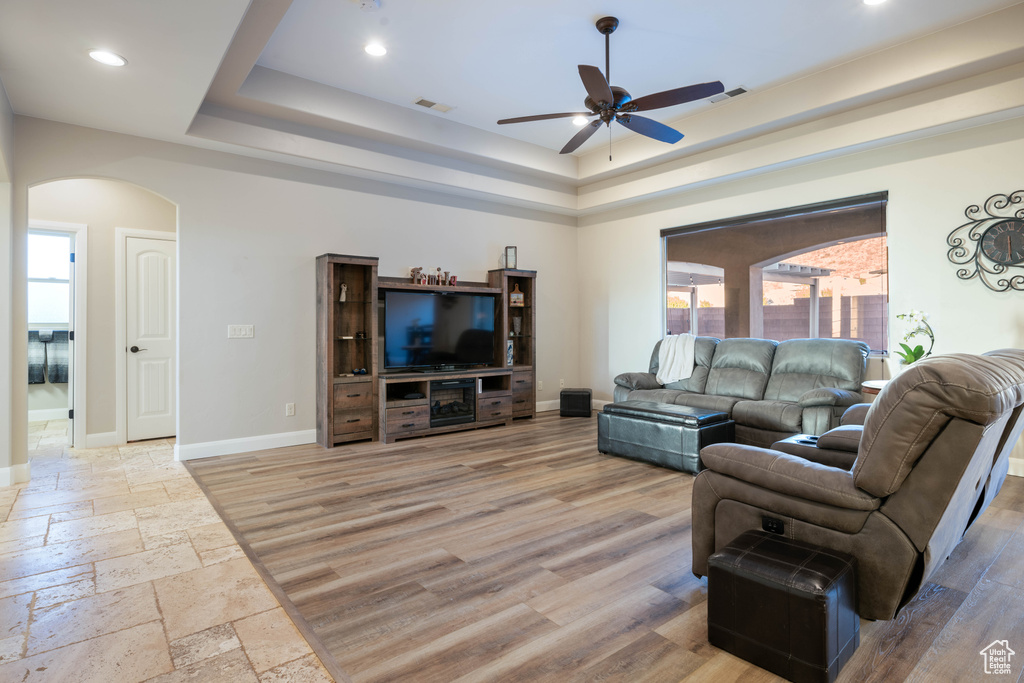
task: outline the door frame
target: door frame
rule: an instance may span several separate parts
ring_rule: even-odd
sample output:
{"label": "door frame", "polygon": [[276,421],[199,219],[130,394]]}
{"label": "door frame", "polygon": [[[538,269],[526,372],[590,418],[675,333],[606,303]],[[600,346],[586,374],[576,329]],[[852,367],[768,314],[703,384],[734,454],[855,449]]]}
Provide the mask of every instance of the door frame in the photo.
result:
{"label": "door frame", "polygon": [[75,336],[73,347],[71,385],[71,398],[75,412],[71,437],[71,443],[78,448],[86,448],[87,430],[86,354],[87,336],[87,260],[88,224],[29,219],[28,224],[28,232],[50,232],[72,234],[74,242],[73,252],[75,256],[73,278],[74,309],[72,313]]}
{"label": "door frame", "polygon": [[[126,353],[127,313],[126,309],[127,295],[126,283],[127,279],[127,251],[126,240],[131,237],[177,242],[177,233],[142,229],[115,227],[115,360],[115,431],[118,444],[127,444],[127,372]],[[176,309],[174,313],[175,327],[175,375],[173,380],[175,387],[175,436],[180,430],[180,388],[179,384],[180,362],[180,304],[176,295]],[[175,286],[177,295],[179,286],[178,259],[176,254]]]}

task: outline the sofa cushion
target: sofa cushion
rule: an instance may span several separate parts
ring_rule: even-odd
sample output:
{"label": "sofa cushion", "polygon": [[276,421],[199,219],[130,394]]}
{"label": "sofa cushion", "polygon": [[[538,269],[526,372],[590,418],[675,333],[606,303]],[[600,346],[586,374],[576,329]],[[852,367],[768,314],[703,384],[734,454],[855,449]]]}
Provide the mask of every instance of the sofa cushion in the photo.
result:
{"label": "sofa cushion", "polygon": [[774,355],[771,372],[763,397],[770,400],[797,401],[808,391],[819,388],[835,388],[860,393],[869,347],[862,342],[833,339],[793,339],[779,343]]}
{"label": "sofa cushion", "polygon": [[[694,346],[694,370],[689,378],[670,383],[664,386],[670,389],[700,393],[704,392],[709,370],[719,342],[718,338],[708,337],[697,337]],[[661,341],[658,341],[654,348],[649,365],[650,373],[656,375],[659,368],[659,357]]]}
{"label": "sofa cushion", "polygon": [[746,338],[725,339],[717,345],[709,372],[704,393],[754,400],[762,399],[771,370],[773,357],[778,342],[770,340]]}
{"label": "sofa cushion", "polygon": [[797,404],[788,402],[761,400],[757,401],[746,400],[736,403],[733,409],[733,417],[736,421],[749,427],[786,432],[801,432],[802,418],[803,409]]}
{"label": "sofa cushion", "polygon": [[676,392],[676,394],[671,402],[680,405],[717,410],[731,413],[734,405],[742,399],[734,397],[690,393],[688,392]]}
{"label": "sofa cushion", "polygon": [[642,389],[628,392],[627,400],[634,401],[648,401],[672,404],[677,403],[676,399],[680,393],[676,390],[662,389]]}

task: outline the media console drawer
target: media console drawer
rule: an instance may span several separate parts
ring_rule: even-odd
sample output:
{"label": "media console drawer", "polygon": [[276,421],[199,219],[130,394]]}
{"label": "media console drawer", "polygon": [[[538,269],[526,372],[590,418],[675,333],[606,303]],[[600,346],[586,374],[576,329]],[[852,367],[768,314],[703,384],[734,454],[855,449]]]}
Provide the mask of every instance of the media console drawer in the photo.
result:
{"label": "media console drawer", "polygon": [[372,382],[356,382],[354,383],[340,383],[334,385],[334,396],[333,405],[334,411],[365,408],[371,408],[373,404],[372,395]]}
{"label": "media console drawer", "polygon": [[427,429],[430,425],[430,410],[428,405],[387,408],[385,416],[387,434],[395,434]]}
{"label": "media console drawer", "polygon": [[334,421],[334,434],[336,435],[353,433],[367,431],[371,431],[373,427],[373,410],[369,407],[362,410],[356,410],[346,411],[342,413],[336,413]]}
{"label": "media console drawer", "polygon": [[482,397],[477,400],[477,421],[480,422],[493,420],[506,419],[512,416],[512,396],[504,396]]}

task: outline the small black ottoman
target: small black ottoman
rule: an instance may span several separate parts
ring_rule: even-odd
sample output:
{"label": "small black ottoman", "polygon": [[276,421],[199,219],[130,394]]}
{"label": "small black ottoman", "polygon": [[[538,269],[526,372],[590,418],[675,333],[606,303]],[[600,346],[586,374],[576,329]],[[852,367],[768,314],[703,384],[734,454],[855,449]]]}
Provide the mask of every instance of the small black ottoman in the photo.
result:
{"label": "small black ottoman", "polygon": [[859,644],[859,618],[855,611],[855,559],[847,555],[762,531],[747,531],[709,558],[708,591],[708,639],[711,644],[771,672],[795,682],[833,682]]}
{"label": "small black ottoman", "polygon": [[591,417],[592,413],[591,405],[592,395],[591,389],[585,388],[567,388],[560,391],[560,416],[565,417]]}
{"label": "small black ottoman", "polygon": [[607,404],[598,416],[598,452],[625,457],[676,470],[695,474],[703,468],[699,455],[700,449],[709,444],[734,441],[736,423],[723,411],[649,401],[629,400],[623,402]]}

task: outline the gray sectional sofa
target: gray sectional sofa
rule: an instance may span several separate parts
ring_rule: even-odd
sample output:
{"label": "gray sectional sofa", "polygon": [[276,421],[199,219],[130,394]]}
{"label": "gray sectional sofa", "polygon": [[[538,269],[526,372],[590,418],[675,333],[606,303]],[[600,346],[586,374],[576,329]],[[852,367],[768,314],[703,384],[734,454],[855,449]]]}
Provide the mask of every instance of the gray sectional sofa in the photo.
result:
{"label": "gray sectional sofa", "polygon": [[861,342],[833,339],[797,339],[780,342],[749,338],[719,339],[699,336],[694,344],[695,366],[690,378],[663,386],[657,382],[660,341],[654,347],[648,372],[625,373],[615,377],[614,401],[641,400],[711,409],[729,413],[736,424],[736,442],[766,447],[796,433],[819,435],[838,425],[839,419],[846,408],[863,400],[860,390],[864,376],[869,347]]}

